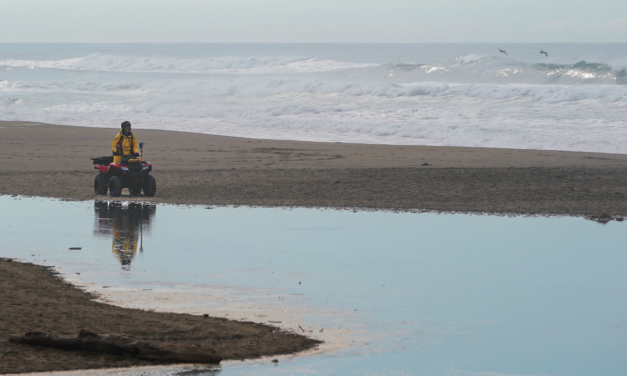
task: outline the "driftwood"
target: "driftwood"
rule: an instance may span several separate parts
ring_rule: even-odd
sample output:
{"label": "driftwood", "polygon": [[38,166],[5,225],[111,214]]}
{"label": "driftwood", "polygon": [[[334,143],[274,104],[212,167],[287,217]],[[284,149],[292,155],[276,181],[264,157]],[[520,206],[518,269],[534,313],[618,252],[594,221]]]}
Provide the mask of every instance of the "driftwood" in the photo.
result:
{"label": "driftwood", "polygon": [[186,363],[219,363],[222,359],[219,355],[203,352],[200,348],[189,346],[179,346],[157,345],[147,341],[135,340],[116,334],[110,334],[102,336],[87,330],[81,330],[77,337],[62,337],[52,334],[40,332],[29,332],[22,336],[11,336],[8,342],[23,344],[37,345],[69,350],[100,352],[135,357],[139,359]]}

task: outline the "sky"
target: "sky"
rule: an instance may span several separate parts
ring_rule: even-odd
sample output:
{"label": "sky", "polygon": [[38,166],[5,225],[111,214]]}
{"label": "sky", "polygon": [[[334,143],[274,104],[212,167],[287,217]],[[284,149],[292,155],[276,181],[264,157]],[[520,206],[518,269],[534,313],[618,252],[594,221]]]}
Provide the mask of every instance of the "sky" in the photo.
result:
{"label": "sky", "polygon": [[517,42],[525,43],[542,42],[627,42],[627,1],[623,0],[427,0],[179,0],[175,1],[155,0],[0,0],[0,42],[102,42],[109,43],[132,42],[154,42],[158,43],[185,42],[338,43],[346,42],[369,43]]}

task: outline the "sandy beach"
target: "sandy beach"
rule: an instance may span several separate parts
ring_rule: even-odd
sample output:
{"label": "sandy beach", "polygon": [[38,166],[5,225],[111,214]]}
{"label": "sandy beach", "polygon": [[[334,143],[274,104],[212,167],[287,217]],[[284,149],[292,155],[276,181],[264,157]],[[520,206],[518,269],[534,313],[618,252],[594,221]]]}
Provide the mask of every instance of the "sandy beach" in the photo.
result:
{"label": "sandy beach", "polygon": [[140,366],[169,363],[142,360],[126,356],[80,351],[69,351],[45,347],[8,343],[7,338],[12,335],[22,335],[30,331],[40,331],[70,337],[75,337],[82,328],[101,334],[118,333],[159,344],[187,345],[199,347],[208,352],[217,354],[226,359],[243,359],[293,353],[317,346],[318,341],[294,334],[280,331],[276,328],[261,324],[182,314],[152,312],[118,307],[93,301],[95,297],[65,282],[49,268],[0,258],[0,290],[2,294],[0,301],[0,374],[15,373]]}
{"label": "sandy beach", "polygon": [[[157,181],[157,194],[150,201],[176,204],[326,207],[536,214],[593,215],[604,212],[614,215],[627,215],[627,155],[552,151],[451,147],[407,146],[262,140],[168,131],[133,129],[138,140],[145,143],[144,155],[154,166],[153,174]],[[95,174],[90,157],[110,155],[110,143],[118,130],[6,121],[0,123],[0,156],[4,162],[0,170],[0,194],[37,196],[81,200],[95,200],[92,186]],[[143,196],[131,198],[125,189],[121,200],[144,200]]]}
{"label": "sandy beach", "polygon": [[[627,215],[627,155],[549,151],[418,146],[402,146],[262,140],[177,132],[134,129],[138,140],[145,143],[144,156],[153,163],[158,193],[149,201],[176,204],[324,207],[530,214],[594,215],[604,212],[614,215]],[[72,337],[82,328],[102,333],[118,332],[144,339],[207,347],[229,360],[296,352],[316,346],[317,341],[300,336],[276,331],[263,325],[187,315],[169,314],[121,308],[92,301],[92,296],[62,281],[48,268],[3,260],[0,265],[3,296],[0,320],[0,373],[8,373],[135,366],[155,363],[117,356],[9,344],[6,339],[35,329]],[[88,128],[17,122],[0,122],[0,156],[4,162],[0,170],[0,194],[50,197],[75,200],[93,200],[103,197],[94,195],[92,185],[95,174],[90,157],[110,155],[110,143],[118,129]],[[126,189],[118,200],[146,200],[144,196],[130,197]]]}

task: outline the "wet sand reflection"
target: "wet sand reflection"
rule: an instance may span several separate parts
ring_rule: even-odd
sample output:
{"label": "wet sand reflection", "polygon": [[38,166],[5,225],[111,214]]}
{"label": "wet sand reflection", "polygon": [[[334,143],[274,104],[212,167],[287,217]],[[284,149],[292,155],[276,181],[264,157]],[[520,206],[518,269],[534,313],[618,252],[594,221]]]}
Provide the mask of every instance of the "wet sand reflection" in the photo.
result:
{"label": "wet sand reflection", "polygon": [[130,270],[131,264],[138,251],[143,253],[143,236],[150,234],[150,226],[156,212],[156,206],[151,204],[137,203],[127,203],[100,201],[96,201],[94,206],[95,214],[95,234],[99,236],[112,236],[112,253],[120,262],[122,270]]}

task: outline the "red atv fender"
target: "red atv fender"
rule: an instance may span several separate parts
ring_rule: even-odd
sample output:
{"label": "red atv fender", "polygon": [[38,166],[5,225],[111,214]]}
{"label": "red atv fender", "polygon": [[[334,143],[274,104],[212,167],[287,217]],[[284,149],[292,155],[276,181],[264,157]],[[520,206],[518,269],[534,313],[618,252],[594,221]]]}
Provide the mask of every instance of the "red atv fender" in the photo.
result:
{"label": "red atv fender", "polygon": [[[112,163],[108,165],[95,165],[94,168],[100,172],[104,173],[108,173],[111,167],[116,168],[128,167],[123,165],[119,164]],[[149,162],[145,162],[144,166],[148,166],[152,167],[152,164]]]}

